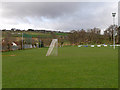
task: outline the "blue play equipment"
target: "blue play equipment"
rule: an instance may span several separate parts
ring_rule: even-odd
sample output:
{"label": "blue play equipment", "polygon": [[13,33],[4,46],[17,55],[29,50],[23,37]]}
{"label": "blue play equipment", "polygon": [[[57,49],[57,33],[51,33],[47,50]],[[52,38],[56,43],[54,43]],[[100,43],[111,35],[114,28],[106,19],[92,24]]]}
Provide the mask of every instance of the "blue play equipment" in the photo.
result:
{"label": "blue play equipment", "polygon": [[88,47],[88,45],[83,46],[86,47]]}

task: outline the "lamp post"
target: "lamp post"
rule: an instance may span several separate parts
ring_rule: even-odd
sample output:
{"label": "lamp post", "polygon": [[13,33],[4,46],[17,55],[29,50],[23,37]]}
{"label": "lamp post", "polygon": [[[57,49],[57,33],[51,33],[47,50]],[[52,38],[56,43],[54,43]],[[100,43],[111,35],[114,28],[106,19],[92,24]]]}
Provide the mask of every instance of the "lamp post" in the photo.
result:
{"label": "lamp post", "polygon": [[22,34],[22,50],[23,48],[23,32]]}
{"label": "lamp post", "polygon": [[113,19],[113,47],[115,50],[115,17],[116,13],[112,13]]}

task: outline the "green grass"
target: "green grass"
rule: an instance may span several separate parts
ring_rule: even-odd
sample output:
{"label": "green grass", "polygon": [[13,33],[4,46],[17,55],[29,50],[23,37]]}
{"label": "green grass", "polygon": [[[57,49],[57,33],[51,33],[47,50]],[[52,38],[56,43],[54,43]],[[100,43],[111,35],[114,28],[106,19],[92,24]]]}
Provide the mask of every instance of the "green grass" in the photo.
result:
{"label": "green grass", "polygon": [[[103,48],[97,48],[84,47],[80,48],[76,47],[61,47],[63,48],[59,48],[59,55],[57,56],[52,56],[46,57],[45,55],[47,51],[48,48],[34,49],[16,51],[6,52],[3,53],[3,80],[3,88],[117,88],[118,86],[118,53],[117,49],[115,50],[109,47],[107,48],[101,47]],[[17,55],[15,56],[8,56],[10,55]]]}
{"label": "green grass", "polygon": [[[41,38],[45,38],[52,37],[51,34],[47,33],[34,32],[27,31],[29,32],[23,32],[25,34],[27,34],[35,38],[38,38],[39,35]],[[12,37],[21,37],[22,35],[22,32],[17,32],[18,31],[14,32],[10,32],[10,33],[14,33],[16,34],[12,34],[11,38]],[[2,32],[2,36],[4,39],[7,34],[7,32]],[[17,33],[21,33],[21,34],[17,34]]]}
{"label": "green grass", "polygon": [[55,33],[55,35],[65,36],[69,35],[66,33]]}

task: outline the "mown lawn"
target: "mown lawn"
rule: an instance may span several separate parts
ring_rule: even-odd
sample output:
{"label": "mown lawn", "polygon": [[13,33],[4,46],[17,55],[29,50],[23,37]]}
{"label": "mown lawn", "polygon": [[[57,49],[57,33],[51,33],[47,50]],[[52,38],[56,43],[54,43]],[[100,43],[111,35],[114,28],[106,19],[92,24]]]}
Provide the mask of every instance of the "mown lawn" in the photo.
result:
{"label": "mown lawn", "polygon": [[[2,72],[3,78],[3,88],[117,88],[118,86],[118,50],[113,50],[112,48],[108,47],[96,48],[98,47],[93,48],[87,47],[80,47],[82,48],[74,47],[63,47],[58,49],[59,51],[59,55],[57,56],[52,56],[46,57],[45,55],[47,51],[48,48],[34,49],[16,51],[6,52],[3,53],[2,66],[3,64],[3,74]],[[14,55],[12,56],[9,55]]]}

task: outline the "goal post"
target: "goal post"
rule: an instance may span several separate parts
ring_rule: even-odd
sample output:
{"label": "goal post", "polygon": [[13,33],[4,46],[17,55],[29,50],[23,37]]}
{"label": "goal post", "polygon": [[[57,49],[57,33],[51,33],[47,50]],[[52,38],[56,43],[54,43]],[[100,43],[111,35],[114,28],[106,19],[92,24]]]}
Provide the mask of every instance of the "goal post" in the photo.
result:
{"label": "goal post", "polygon": [[57,56],[58,54],[58,39],[52,39],[52,41],[47,52],[46,56],[51,56],[49,55]]}

